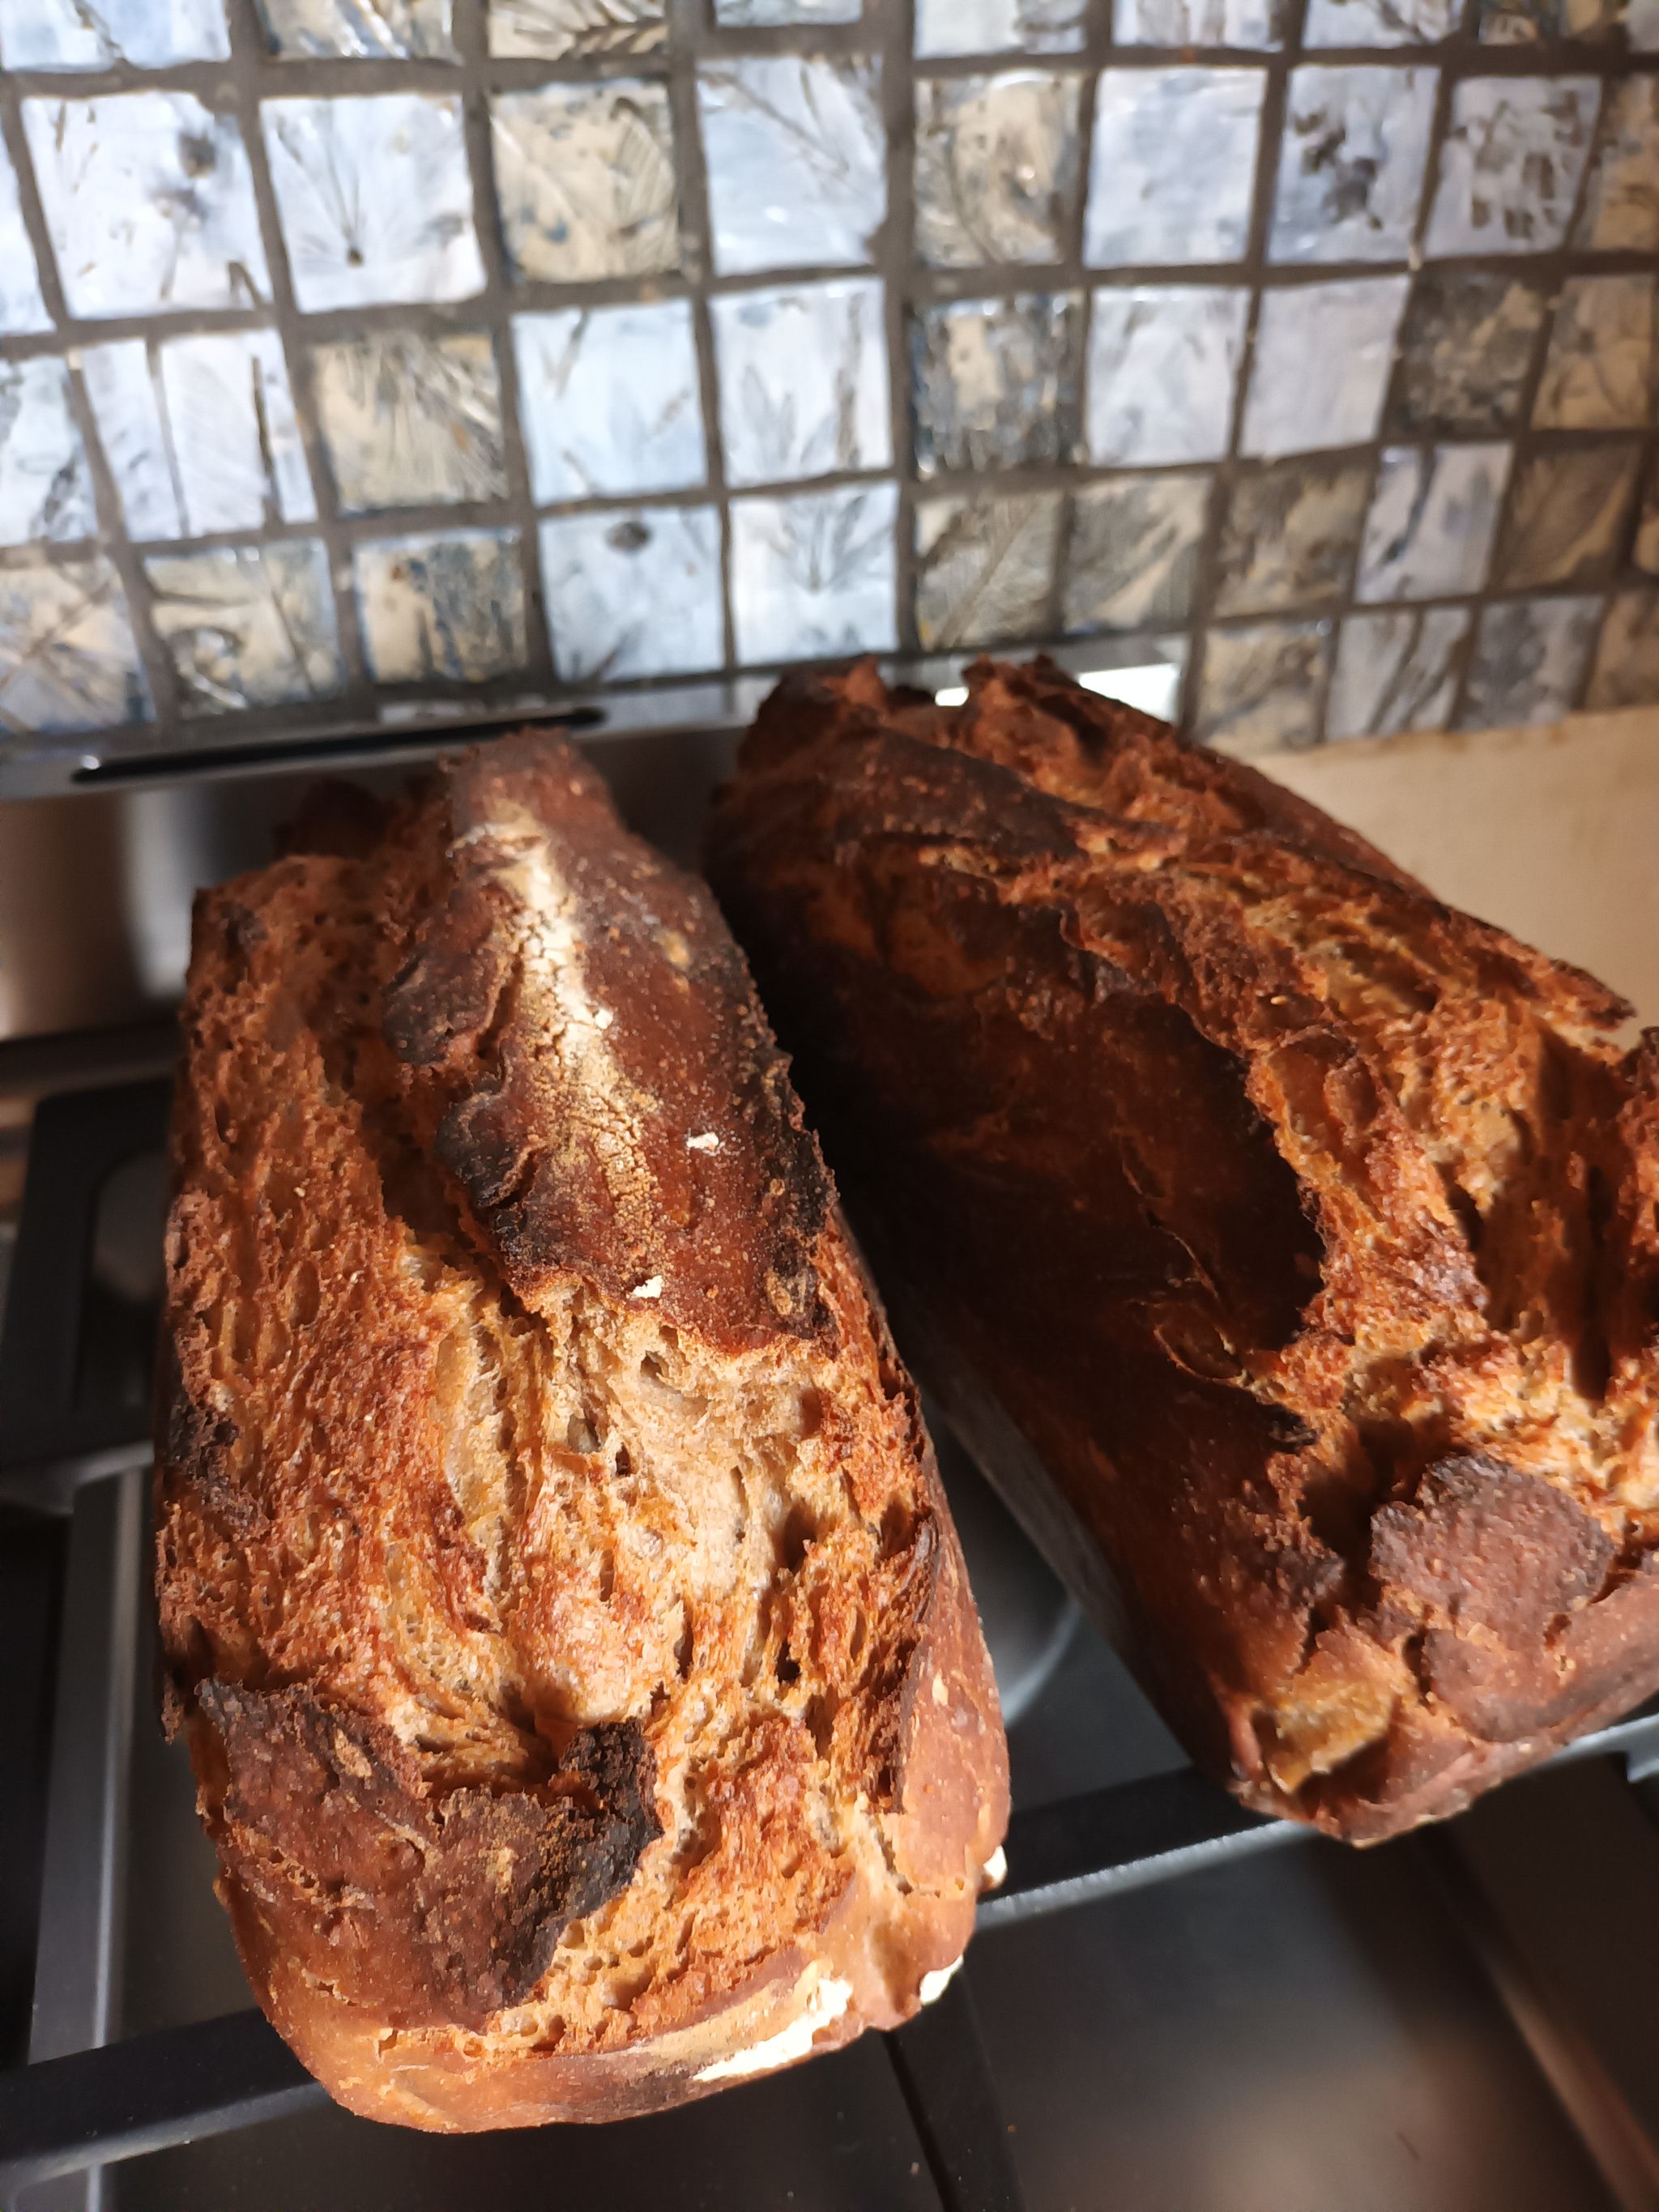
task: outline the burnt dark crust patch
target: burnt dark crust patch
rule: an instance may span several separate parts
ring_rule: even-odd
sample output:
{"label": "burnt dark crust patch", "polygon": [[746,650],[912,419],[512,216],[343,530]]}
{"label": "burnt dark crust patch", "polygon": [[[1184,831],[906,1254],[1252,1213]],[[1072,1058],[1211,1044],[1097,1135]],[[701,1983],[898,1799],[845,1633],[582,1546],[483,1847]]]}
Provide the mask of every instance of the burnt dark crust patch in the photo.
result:
{"label": "burnt dark crust patch", "polygon": [[535,1794],[465,1788],[438,1794],[425,1787],[416,1758],[386,1729],[296,1686],[263,1692],[213,1679],[198,1687],[197,1709],[216,1736],[222,1768],[215,1832],[228,1871],[303,1971],[397,2026],[448,2021],[475,2027],[532,1994],[562,1931],[626,1889],[646,1849],[662,1832],[654,1808],[655,1759],[637,1721],[598,1724],[580,1733],[551,1777]]}

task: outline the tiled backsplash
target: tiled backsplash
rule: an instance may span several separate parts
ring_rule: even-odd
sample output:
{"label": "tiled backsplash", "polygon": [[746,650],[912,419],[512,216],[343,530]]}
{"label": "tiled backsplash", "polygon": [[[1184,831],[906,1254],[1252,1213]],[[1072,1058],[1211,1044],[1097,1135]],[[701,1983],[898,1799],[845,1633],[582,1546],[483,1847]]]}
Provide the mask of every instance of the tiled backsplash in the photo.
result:
{"label": "tiled backsplash", "polygon": [[1474,726],[1659,697],[1659,0],[0,0],[0,750],[232,743],[472,687],[495,702],[840,654],[1127,634],[1154,637],[1186,665],[1185,717],[1199,735],[1246,750],[1429,726]]}

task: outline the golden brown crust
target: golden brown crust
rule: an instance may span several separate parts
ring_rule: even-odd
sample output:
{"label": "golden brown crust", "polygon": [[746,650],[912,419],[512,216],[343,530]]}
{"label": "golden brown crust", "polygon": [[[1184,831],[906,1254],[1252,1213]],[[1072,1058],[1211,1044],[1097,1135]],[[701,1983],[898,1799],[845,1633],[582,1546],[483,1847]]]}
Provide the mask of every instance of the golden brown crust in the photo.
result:
{"label": "golden brown crust", "polygon": [[1052,665],[980,663],[959,713],[885,690],[873,672],[785,682],[764,708],[714,819],[711,870],[856,1200],[896,1310],[935,1346],[940,1391],[966,1428],[1016,1431],[1116,1577],[1140,1667],[1193,1750],[1249,1802],[1368,1840],[1456,1808],[1478,1790],[1659,1687],[1658,1051],[1607,1040],[1630,1010],[1597,982],[1440,903],[1362,840],[1254,774],[1079,687]]}
{"label": "golden brown crust", "polygon": [[261,2002],[306,2063],[354,2110],[427,2127],[467,2129],[650,2111],[905,2016],[968,1938],[982,1870],[1006,1822],[1006,1759],[988,1662],[920,1419],[741,962],[707,893],[621,831],[599,781],[566,749],[526,738],[450,765],[419,799],[383,815],[319,808],[274,866],[205,896],[198,909],[179,1099],[157,1480],[158,1596],[171,1715],[185,1730],[240,1948]]}

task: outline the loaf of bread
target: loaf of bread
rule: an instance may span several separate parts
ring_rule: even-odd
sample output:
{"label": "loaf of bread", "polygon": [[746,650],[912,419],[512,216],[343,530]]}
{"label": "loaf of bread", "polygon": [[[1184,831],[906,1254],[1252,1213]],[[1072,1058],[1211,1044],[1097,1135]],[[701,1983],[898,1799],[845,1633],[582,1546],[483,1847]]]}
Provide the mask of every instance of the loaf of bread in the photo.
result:
{"label": "loaf of bread", "polygon": [[1119,1630],[1142,1679],[1196,1758],[1249,1805],[1370,1841],[1437,1816],[1659,1688],[1658,1032],[1626,1050],[1610,1036],[1630,1010],[1596,981],[1441,903],[1356,836],[1270,782],[1038,663],[975,665],[959,711],[886,689],[869,666],[840,681],[789,678],[763,708],[712,829],[712,878],[754,967],[915,1365],[1063,1571]]}
{"label": "loaf of bread", "polygon": [[200,901],[184,1021],[156,1484],[159,1611],[170,1719],[185,1731],[242,1961],[270,2019],[338,2100],[363,2115],[443,2130],[618,2117],[663,2107],[903,2020],[959,1959],[1006,1819],[1006,1761],[990,1668],[909,1380],[898,1364],[742,962],[707,891],[622,830],[599,778],[562,745],[521,736],[459,760],[402,807],[322,810],[303,848]]}

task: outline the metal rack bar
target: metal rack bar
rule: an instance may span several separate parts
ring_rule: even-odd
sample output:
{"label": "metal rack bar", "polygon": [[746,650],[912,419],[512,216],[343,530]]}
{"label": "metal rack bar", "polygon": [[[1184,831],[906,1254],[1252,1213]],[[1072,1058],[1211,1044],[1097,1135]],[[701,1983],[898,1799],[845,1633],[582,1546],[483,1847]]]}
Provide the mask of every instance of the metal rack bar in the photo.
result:
{"label": "metal rack bar", "polygon": [[958,1972],[934,2002],[887,2039],[885,2045],[945,2212],[1024,2212],[1024,2202],[1000,2105],[965,1975]]}

